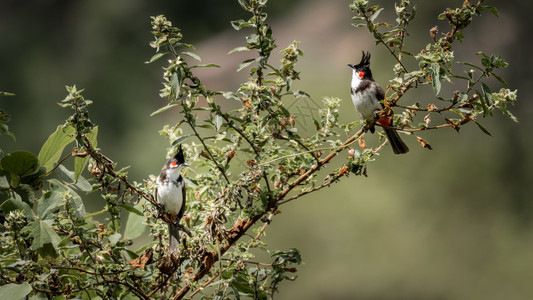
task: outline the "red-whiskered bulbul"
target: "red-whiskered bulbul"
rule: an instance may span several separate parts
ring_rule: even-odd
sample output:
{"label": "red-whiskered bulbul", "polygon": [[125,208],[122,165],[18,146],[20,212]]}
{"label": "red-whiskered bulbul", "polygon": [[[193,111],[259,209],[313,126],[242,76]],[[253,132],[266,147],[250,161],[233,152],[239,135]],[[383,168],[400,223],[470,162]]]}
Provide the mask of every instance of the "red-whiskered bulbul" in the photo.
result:
{"label": "red-whiskered bulbul", "polygon": [[[385,106],[379,101],[384,99],[385,93],[383,89],[374,81],[370,67],[370,52],[363,52],[361,62],[356,65],[349,64],[347,65],[353,69],[353,74],[351,84],[351,96],[354,106],[361,116],[363,118],[367,121],[371,121],[374,119],[376,112],[383,110]],[[380,118],[377,122],[383,125],[383,128],[395,154],[402,154],[407,153],[409,149],[406,144],[402,141],[396,130],[388,127],[391,126],[391,118]],[[372,125],[369,130],[374,133],[375,129]]]}
{"label": "red-whiskered bulbul", "polygon": [[177,251],[177,247],[179,243],[179,223],[184,213],[186,198],[186,193],[185,182],[181,173],[182,169],[187,166],[189,166],[185,161],[183,151],[181,145],[179,145],[177,153],[172,157],[168,161],[163,167],[160,174],[156,179],[157,184],[156,193],[157,201],[164,209],[169,214],[166,220],[169,225],[169,249],[171,253]]}

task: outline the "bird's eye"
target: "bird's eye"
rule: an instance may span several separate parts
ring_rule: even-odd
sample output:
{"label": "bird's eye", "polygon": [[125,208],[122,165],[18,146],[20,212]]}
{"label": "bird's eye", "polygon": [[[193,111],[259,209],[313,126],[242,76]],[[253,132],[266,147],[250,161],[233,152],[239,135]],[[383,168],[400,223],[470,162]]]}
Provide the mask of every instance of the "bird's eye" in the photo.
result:
{"label": "bird's eye", "polygon": [[175,167],[179,164],[176,162],[171,162],[171,166],[174,167]]}
{"label": "bird's eye", "polygon": [[365,73],[362,71],[358,71],[360,72],[357,72],[359,77],[362,78],[363,77]]}

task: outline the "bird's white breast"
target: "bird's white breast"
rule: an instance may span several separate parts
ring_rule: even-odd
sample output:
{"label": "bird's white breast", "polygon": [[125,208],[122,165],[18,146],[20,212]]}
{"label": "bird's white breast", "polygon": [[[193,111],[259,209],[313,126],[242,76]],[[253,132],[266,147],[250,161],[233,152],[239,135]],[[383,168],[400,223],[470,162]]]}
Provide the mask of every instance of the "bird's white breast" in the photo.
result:
{"label": "bird's white breast", "polygon": [[182,186],[183,188],[184,181],[178,182],[177,185],[170,182],[161,182],[160,183],[158,179],[159,186],[157,190],[158,202],[164,205],[165,209],[166,210],[173,214],[178,215],[182,207],[183,203],[183,191]]}
{"label": "bird's white breast", "polygon": [[351,97],[354,105],[356,109],[363,118],[367,120],[372,120],[374,117],[374,112],[382,109],[377,97],[377,89],[375,83],[371,84],[368,88],[362,91],[355,92],[362,81],[357,75],[354,70],[351,84],[352,92]]}

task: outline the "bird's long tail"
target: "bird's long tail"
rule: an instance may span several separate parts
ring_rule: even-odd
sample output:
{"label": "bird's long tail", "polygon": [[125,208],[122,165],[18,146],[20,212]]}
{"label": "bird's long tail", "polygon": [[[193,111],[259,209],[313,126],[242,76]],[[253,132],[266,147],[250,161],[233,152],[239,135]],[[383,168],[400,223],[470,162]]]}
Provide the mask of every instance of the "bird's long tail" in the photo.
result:
{"label": "bird's long tail", "polygon": [[173,252],[177,252],[178,248],[179,240],[179,222],[175,222],[174,224],[169,224],[169,249],[171,253]]}
{"label": "bird's long tail", "polygon": [[395,154],[404,154],[408,152],[409,152],[409,148],[407,146],[400,137],[396,130],[389,128],[384,128],[384,130]]}

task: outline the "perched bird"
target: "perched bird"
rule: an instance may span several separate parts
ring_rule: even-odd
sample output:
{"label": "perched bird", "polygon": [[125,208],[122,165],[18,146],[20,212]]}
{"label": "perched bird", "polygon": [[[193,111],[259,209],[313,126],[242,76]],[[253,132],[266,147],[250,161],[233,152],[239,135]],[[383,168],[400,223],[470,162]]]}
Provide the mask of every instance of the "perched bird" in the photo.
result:
{"label": "perched bird", "polygon": [[168,161],[163,167],[160,174],[157,178],[156,198],[158,203],[161,204],[164,209],[168,214],[165,218],[169,225],[169,246],[170,252],[176,252],[179,241],[179,234],[178,230],[180,221],[184,213],[186,198],[186,189],[184,179],[181,174],[182,168],[189,166],[185,161],[183,151],[181,145],[180,145],[176,154],[168,160]]}
{"label": "perched bird", "polygon": [[[353,74],[351,84],[351,97],[355,107],[361,117],[368,121],[372,121],[374,119],[376,112],[383,110],[385,106],[379,101],[384,99],[385,93],[383,89],[374,81],[370,67],[370,52],[363,52],[361,62],[356,65],[349,64],[347,65],[353,69]],[[386,127],[391,125],[390,118],[378,119],[378,123],[384,126],[383,128],[395,154],[402,154],[407,153],[409,149],[406,144],[402,141],[396,130]],[[373,125],[369,130],[374,134],[375,129]]]}

